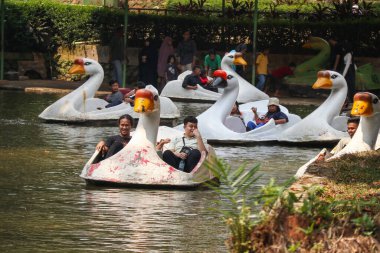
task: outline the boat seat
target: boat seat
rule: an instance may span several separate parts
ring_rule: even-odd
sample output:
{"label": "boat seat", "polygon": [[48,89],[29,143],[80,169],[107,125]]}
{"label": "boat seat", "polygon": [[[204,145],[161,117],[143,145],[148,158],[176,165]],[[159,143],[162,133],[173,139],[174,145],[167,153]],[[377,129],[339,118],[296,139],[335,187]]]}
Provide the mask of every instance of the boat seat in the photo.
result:
{"label": "boat seat", "polygon": [[225,119],[224,124],[225,126],[231,130],[238,133],[245,133],[246,131],[246,127],[242,120],[238,117],[234,116],[229,116]]}
{"label": "boat seat", "polygon": [[193,174],[201,167],[207,156],[207,153],[204,151],[201,152],[201,157],[198,163],[190,173],[191,174]]}

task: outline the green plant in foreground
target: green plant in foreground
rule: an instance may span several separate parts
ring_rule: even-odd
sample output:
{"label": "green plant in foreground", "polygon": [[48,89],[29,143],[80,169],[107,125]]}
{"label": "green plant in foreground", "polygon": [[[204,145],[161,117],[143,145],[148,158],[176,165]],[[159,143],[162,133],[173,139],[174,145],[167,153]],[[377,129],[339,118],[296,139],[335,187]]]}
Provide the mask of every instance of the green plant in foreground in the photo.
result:
{"label": "green plant in foreground", "polygon": [[370,235],[375,231],[376,227],[375,223],[373,218],[367,214],[364,214],[364,215],[355,219],[352,219],[352,223],[353,222],[355,226],[359,228],[363,234],[368,236]]}
{"label": "green plant in foreground", "polygon": [[289,246],[288,251],[291,253],[297,252],[297,251],[300,247],[301,246],[301,242],[297,242],[296,244],[293,244]]}
{"label": "green plant in foreground", "polygon": [[259,169],[259,165],[255,165],[252,169],[246,169],[246,164],[244,164],[235,170],[231,168],[231,166],[222,160],[217,160],[212,164],[207,164],[208,168],[214,175],[218,177],[221,185],[213,183],[209,183],[206,185],[220,195],[222,199],[214,201],[219,207],[219,209],[213,209],[223,215],[223,219],[227,224],[232,236],[230,245],[229,245],[232,252],[249,252],[252,244],[250,238],[251,230],[253,225],[252,216],[252,210],[250,205],[258,204],[254,199],[258,197],[256,195],[246,193],[251,185],[255,183],[260,177],[255,175]]}

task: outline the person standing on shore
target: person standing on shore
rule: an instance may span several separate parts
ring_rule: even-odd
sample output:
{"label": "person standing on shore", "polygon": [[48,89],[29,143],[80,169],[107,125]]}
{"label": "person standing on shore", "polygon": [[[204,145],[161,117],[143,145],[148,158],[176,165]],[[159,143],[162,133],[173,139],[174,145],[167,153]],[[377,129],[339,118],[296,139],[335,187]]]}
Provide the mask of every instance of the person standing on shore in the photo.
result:
{"label": "person standing on shore", "polygon": [[119,27],[115,31],[110,43],[110,59],[109,59],[113,66],[113,80],[117,80],[117,83],[121,85],[123,84],[122,69],[122,64],[124,63],[125,59],[125,52],[123,36],[123,27]]}
{"label": "person standing on shore", "polygon": [[256,60],[256,64],[257,68],[256,69],[257,74],[258,82],[256,85],[257,88],[262,91],[264,90],[265,83],[266,81],[266,77],[268,74],[268,65],[269,61],[268,58],[269,52],[269,48],[265,48],[261,54],[260,52]]}
{"label": "person standing on shore", "polygon": [[168,58],[169,56],[174,54],[175,52],[174,48],[172,44],[172,38],[167,36],[166,36],[163,41],[161,45],[159,50],[158,57],[157,71],[159,79],[159,87],[163,87],[166,83],[166,79],[165,77],[167,69],[167,64]]}
{"label": "person standing on shore", "polygon": [[356,72],[356,67],[354,62],[354,58],[353,47],[351,43],[347,42],[343,48],[344,55],[343,58],[343,68],[342,72],[341,72],[345,79],[347,83],[348,90],[347,97],[349,103],[353,103],[353,98],[356,92],[355,86]]}
{"label": "person standing on shore", "polygon": [[180,42],[177,48],[176,54],[178,55],[179,68],[181,71],[181,73],[187,70],[192,70],[192,67],[195,66],[196,54],[197,50],[195,41],[191,39],[191,36],[190,31],[185,31],[183,34],[183,41]]}

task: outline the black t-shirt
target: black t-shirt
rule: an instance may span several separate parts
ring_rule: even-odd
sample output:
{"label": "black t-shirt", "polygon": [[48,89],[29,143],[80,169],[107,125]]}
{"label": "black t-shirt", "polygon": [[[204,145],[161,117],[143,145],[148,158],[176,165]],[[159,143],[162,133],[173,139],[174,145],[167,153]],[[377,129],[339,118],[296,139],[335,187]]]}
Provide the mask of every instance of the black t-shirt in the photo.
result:
{"label": "black t-shirt", "polygon": [[335,62],[336,56],[339,55],[340,55],[340,61],[338,63],[337,69],[338,73],[342,68],[343,58],[344,57],[343,53],[343,49],[340,43],[337,43],[336,45],[331,48],[330,60],[330,64],[329,69],[333,69]]}
{"label": "black t-shirt", "polygon": [[200,84],[202,83],[199,77],[200,76],[196,76],[192,74],[188,75],[187,75],[184,80],[181,87],[186,88],[186,86],[197,86],[195,85]]}
{"label": "black t-shirt", "polygon": [[105,143],[105,144],[107,147],[111,147],[113,143],[114,144],[116,142],[122,143],[124,146],[129,142],[131,138],[130,136],[126,137],[123,137],[119,135],[114,135],[116,136],[112,136],[108,138],[107,139]]}

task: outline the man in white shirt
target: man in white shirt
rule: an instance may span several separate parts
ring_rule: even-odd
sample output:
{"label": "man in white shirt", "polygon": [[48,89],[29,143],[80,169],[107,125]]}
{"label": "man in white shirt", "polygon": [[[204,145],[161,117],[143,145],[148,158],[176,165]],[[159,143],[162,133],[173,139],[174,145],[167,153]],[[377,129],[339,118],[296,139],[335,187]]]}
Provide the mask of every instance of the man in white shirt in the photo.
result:
{"label": "man in white shirt", "polygon": [[[190,173],[199,161],[201,157],[201,152],[207,152],[205,145],[206,141],[202,138],[197,128],[198,120],[193,116],[189,116],[184,119],[184,129],[185,131],[183,136],[174,138],[168,145],[168,149],[164,151],[163,156],[163,160],[170,165],[177,169],[184,170],[182,171]],[[180,167],[184,164],[184,168]]]}
{"label": "man in white shirt", "polygon": [[349,137],[345,137],[341,139],[338,143],[331,151],[332,152],[328,152],[320,154],[317,160],[320,161],[322,161],[332,156],[340,151],[350,142],[356,131],[358,127],[360,119],[358,118],[349,118],[347,122],[347,131],[349,135]]}

